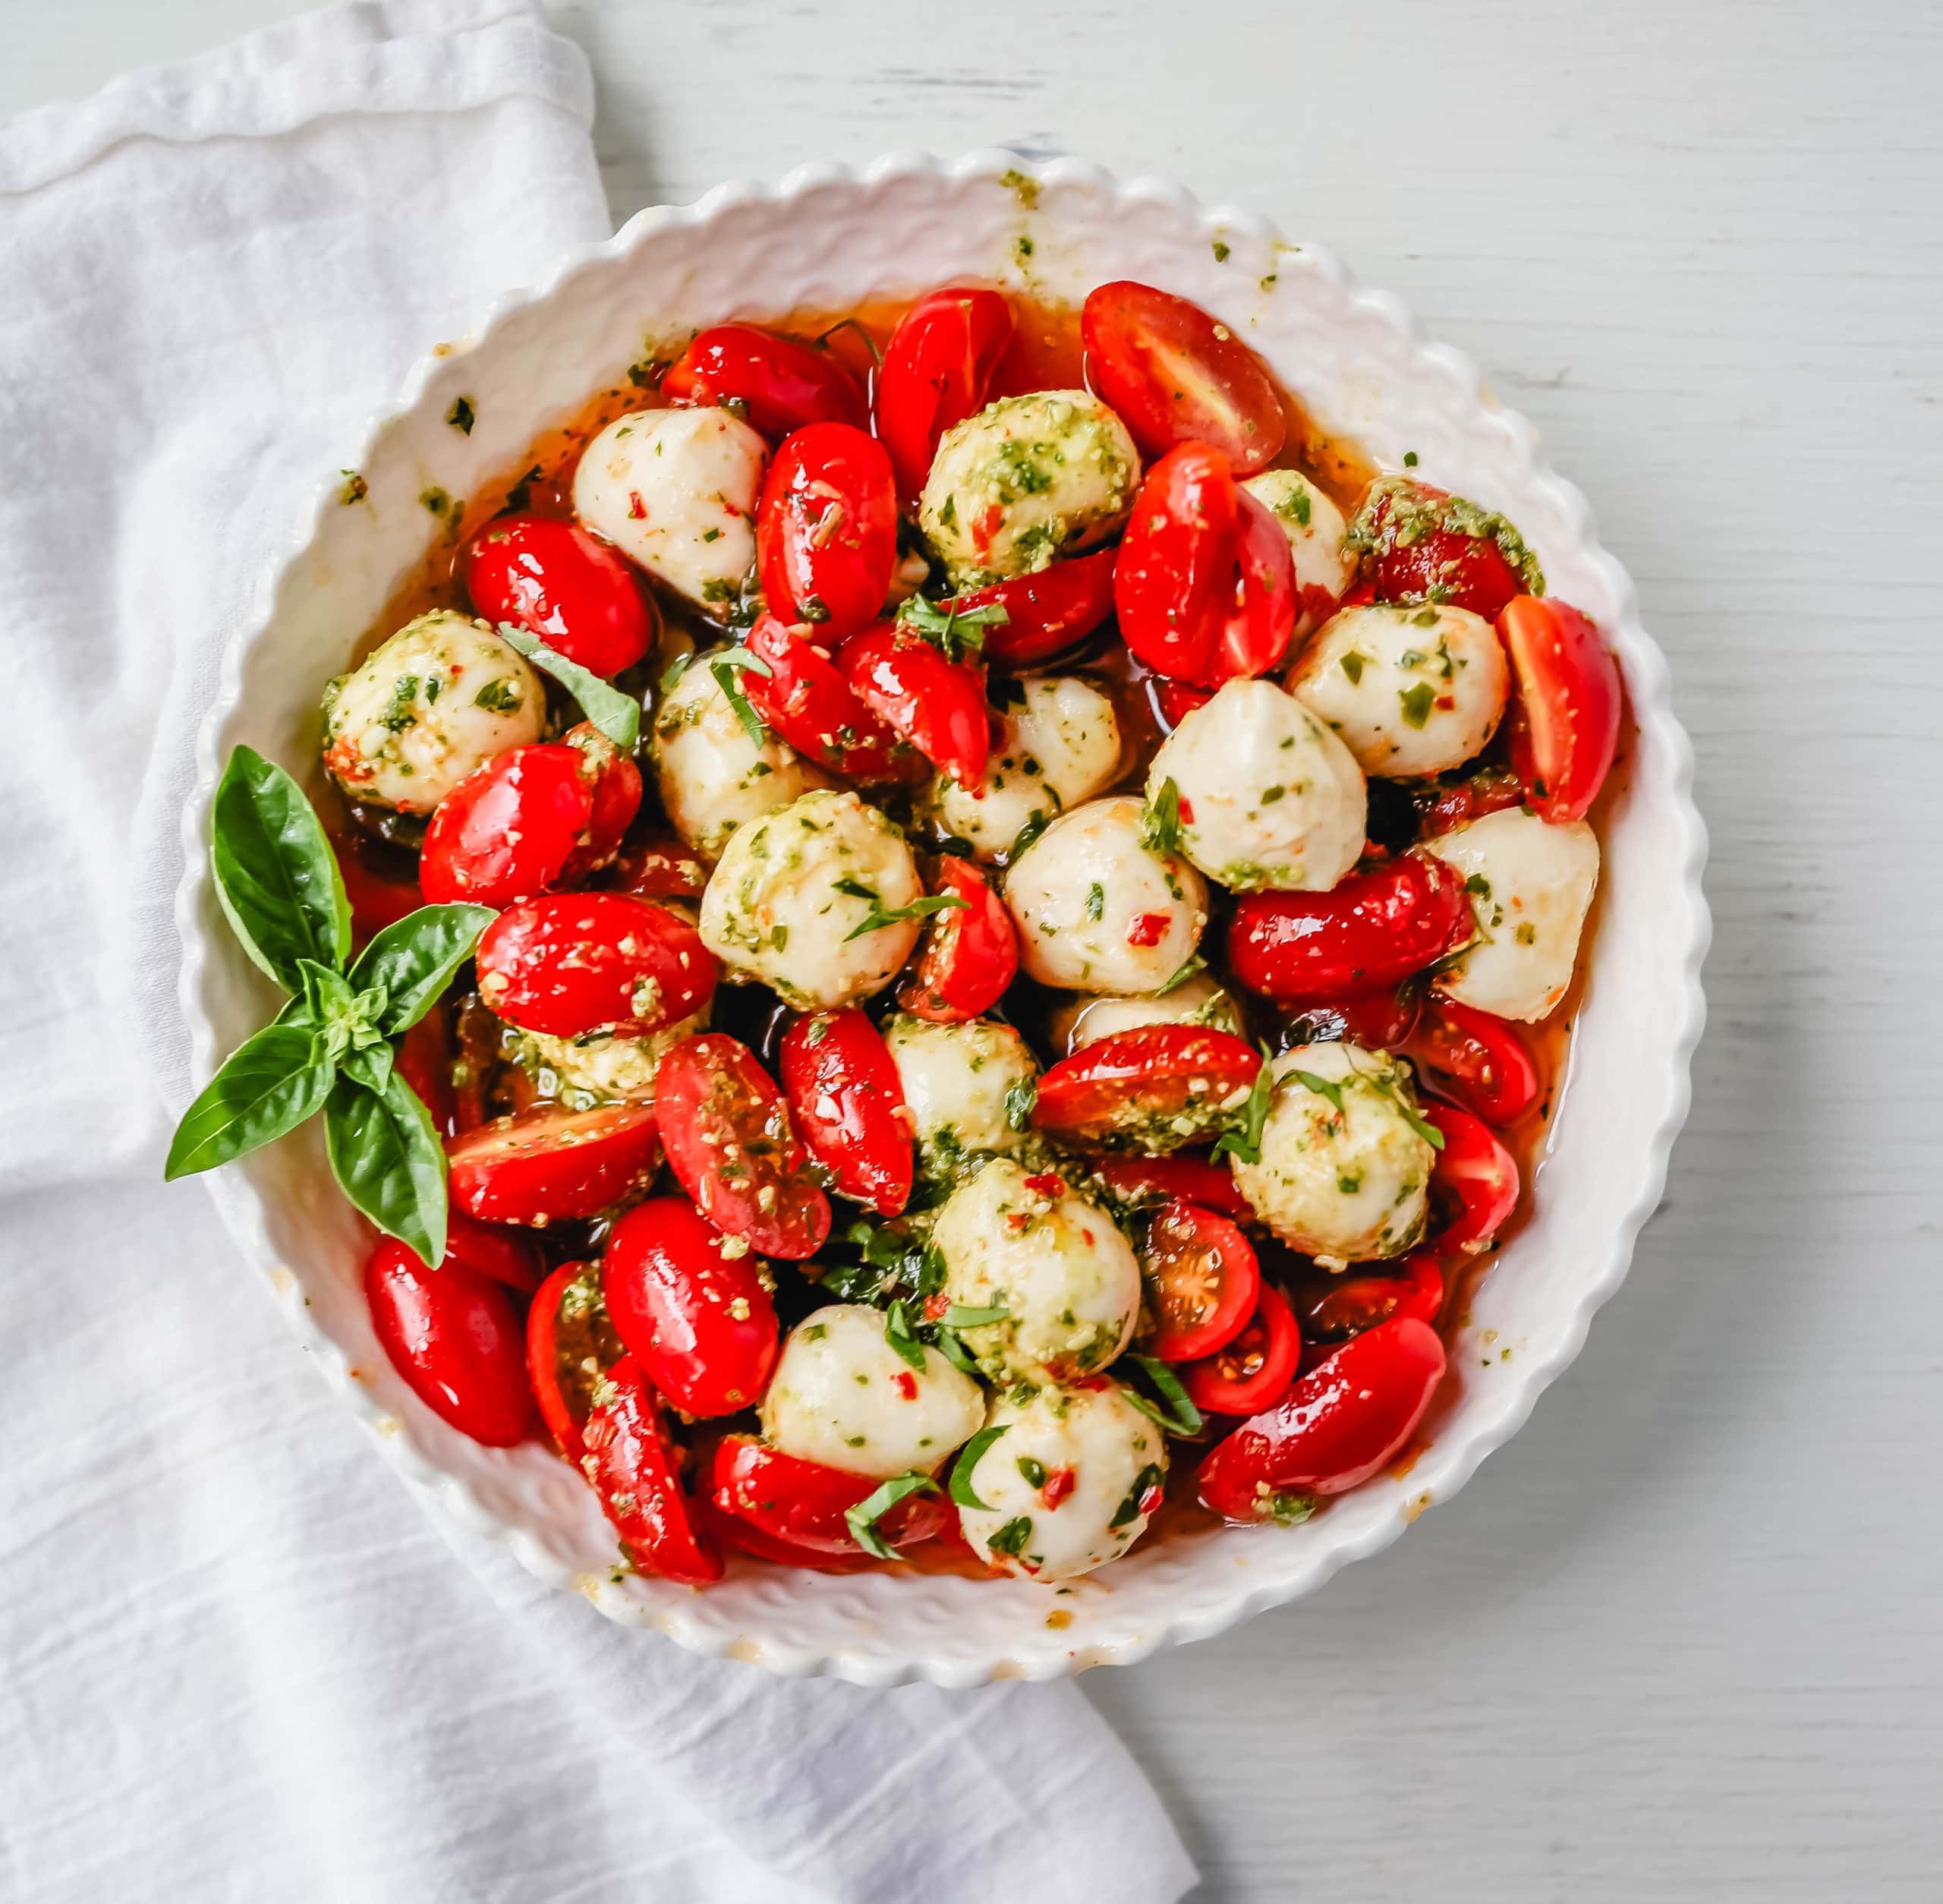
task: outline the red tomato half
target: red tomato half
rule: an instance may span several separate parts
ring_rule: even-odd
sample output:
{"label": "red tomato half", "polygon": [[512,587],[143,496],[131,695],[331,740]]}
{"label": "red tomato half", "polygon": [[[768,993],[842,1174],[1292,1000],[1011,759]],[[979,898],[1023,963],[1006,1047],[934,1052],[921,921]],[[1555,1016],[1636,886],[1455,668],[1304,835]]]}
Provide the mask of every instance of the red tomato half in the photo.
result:
{"label": "red tomato half", "polygon": [[858,427],[841,423],[818,423],[798,430],[786,440],[772,462],[759,503],[757,518],[758,569],[769,610],[787,623],[812,623],[833,642],[865,627],[883,611],[896,560],[897,498],[890,460],[883,446]]}
{"label": "red tomato half", "polygon": [[1206,705],[1213,697],[1212,689],[1194,687],[1155,676],[1152,682],[1153,698],[1161,721],[1170,734],[1194,710]]}
{"label": "red tomato half", "polygon": [[[717,1444],[711,1471],[710,1493],[716,1508],[792,1548],[830,1556],[849,1556],[861,1552],[844,1517],[879,1486],[877,1480],[793,1457],[747,1436],[730,1435]],[[892,1547],[908,1547],[937,1534],[949,1512],[941,1495],[926,1491],[907,1496],[876,1521],[877,1532]]]}
{"label": "red tomato half", "polygon": [[383,872],[373,866],[371,859],[402,860],[405,856],[385,847],[371,847],[370,860],[357,837],[335,838],[332,843],[351,906],[354,935],[359,943],[367,941],[386,926],[397,922],[426,902],[408,861],[402,865],[389,863]]}
{"label": "red tomato half", "polygon": [[1290,1044],[1347,1040],[1367,1049],[1393,1051],[1401,1048],[1418,1023],[1422,1005],[1422,988],[1409,982],[1331,1000],[1279,1002],[1289,1016],[1285,1022]]}
{"label": "red tomato half", "polygon": [[858,1549],[844,1556],[796,1546],[779,1539],[749,1521],[722,1512],[710,1493],[692,1497],[690,1503],[704,1530],[722,1547],[773,1564],[834,1574],[844,1574],[868,1570],[874,1563],[872,1557]]}
{"label": "red tomato half", "polygon": [[996,605],[1006,610],[1006,621],[984,624],[982,655],[988,664],[1020,669],[1035,666],[1071,648],[1104,623],[1113,611],[1116,552],[1109,549],[1055,562],[1044,569],[978,588],[937,604],[942,610],[962,613]]}
{"label": "red tomato half", "polygon": [[607,1318],[596,1264],[571,1261],[556,1268],[540,1288],[528,1311],[526,1340],[528,1374],[543,1420],[561,1454],[578,1467],[584,1453],[581,1433],[592,1407],[594,1387],[625,1352]]}
{"label": "red tomato half", "polygon": [[1422,810],[1421,832],[1425,839],[1436,837],[1494,812],[1519,806],[1526,799],[1526,790],[1516,775],[1506,768],[1486,766],[1453,785],[1438,789]]}
{"label": "red tomato half", "polygon": [[997,292],[981,288],[953,287],[935,291],[918,300],[903,315],[889,342],[877,380],[874,426],[894,465],[900,495],[914,499],[923,487],[938,442],[944,432],[984,405],[996,367],[1012,336],[1015,317],[1008,301]]}
{"label": "red tomato half", "polygon": [[536,1292],[546,1273],[540,1250],[531,1238],[515,1229],[478,1222],[458,1210],[449,1210],[446,1262],[453,1262],[530,1297]]}
{"label": "red tomato half", "polygon": [[1247,1040],[1226,1032],[1182,1023],[1138,1026],[1085,1045],[1047,1070],[1040,1080],[1033,1121],[1040,1127],[1065,1139],[1107,1143],[1132,1141],[1148,1152],[1164,1152],[1205,1140],[1233,1121],[1238,1099],[1246,1099],[1264,1061]]}
{"label": "red tomato half", "polygon": [[811,1152],[830,1172],[836,1190],[890,1217],[900,1214],[909,1199],[913,1179],[913,1149],[898,1067],[881,1034],[864,1012],[854,1009],[797,1018],[783,1036],[779,1069],[795,1127]]}
{"label": "red tomato half", "polygon": [[460,576],[476,612],[492,623],[506,623],[537,636],[555,651],[600,676],[611,677],[642,660],[656,639],[657,617],[631,565],[617,550],[576,522],[530,514],[496,518],[477,534],[461,557]]}
{"label": "red tomato half", "polygon": [[1429,1086],[1488,1124],[1501,1127],[1514,1123],[1535,1104],[1541,1086],[1536,1064],[1515,1029],[1506,1020],[1434,994],[1414,1034],[1403,1048]]}
{"label": "red tomato half", "polygon": [[987,873],[975,861],[954,854],[942,856],[934,884],[935,893],[963,898],[965,906],[939,912],[929,921],[912,973],[898,994],[900,1006],[915,1015],[934,1022],[960,1023],[978,1017],[999,1001],[1016,975],[1019,961],[1017,935],[1010,914]]}
{"label": "red tomato half", "polygon": [[1123,1155],[1101,1157],[1093,1164],[1093,1170],[1113,1196],[1124,1203],[1137,1205],[1179,1198],[1215,1211],[1239,1223],[1249,1224],[1258,1219],[1228,1169],[1201,1157],[1176,1155],[1162,1157]]}
{"label": "red tomato half", "polygon": [[798,1261],[812,1257],[828,1235],[832,1214],[823,1190],[801,1174],[802,1150],[792,1132],[783,1097],[751,1051],[737,1040],[723,1034],[704,1034],[676,1044],[661,1060],[656,1078],[656,1108],[670,1167],[685,1190],[713,1224],[764,1255]]}
{"label": "red tomato half", "polygon": [[1287,1300],[1274,1284],[1261,1282],[1255,1310],[1245,1326],[1219,1350],[1203,1359],[1184,1364],[1177,1372],[1182,1385],[1196,1408],[1207,1415],[1247,1415],[1274,1404],[1296,1378],[1302,1347],[1299,1331]]}
{"label": "red tomato half", "polygon": [[1303,1319],[1303,1333],[1308,1341],[1337,1341],[1359,1334],[1395,1317],[1409,1317],[1434,1326],[1446,1291],[1441,1266],[1435,1256],[1420,1253],[1404,1259],[1391,1274],[1350,1275],[1333,1278],[1328,1288],[1308,1306]]}
{"label": "red tomato half", "polygon": [[450,1134],[457,1127],[452,1054],[449,1042],[445,1004],[440,1001],[405,1032],[396,1048],[394,1067],[425,1106],[436,1130],[442,1135]]}
{"label": "red tomato half", "polygon": [[1371,551],[1367,571],[1375,601],[1387,602],[1431,598],[1470,610],[1491,621],[1524,585],[1518,572],[1490,535],[1472,533],[1444,519],[1448,509],[1469,509],[1440,489],[1406,478],[1387,478],[1373,486],[1358,515],[1357,526],[1370,536]]}
{"label": "red tomato half", "polygon": [[1520,594],[1503,607],[1497,628],[1510,662],[1515,688],[1507,720],[1511,763],[1540,817],[1551,823],[1582,819],[1604,783],[1616,751],[1624,694],[1617,664],[1589,618],[1562,602]]}
{"label": "red tomato half", "polygon": [[1162,1208],[1147,1226],[1139,1253],[1147,1304],[1155,1324],[1145,1352],[1168,1363],[1186,1362],[1213,1354],[1236,1337],[1255,1310],[1262,1286],[1255,1252],[1233,1222],[1213,1211],[1176,1198]]}
{"label": "red tomato half", "polygon": [[747,671],[742,676],[743,689],[756,711],[773,730],[808,758],[849,779],[868,783],[912,781],[925,777],[925,762],[913,747],[860,698],[840,671],[823,629],[788,625],[767,613],[757,621],[747,638],[750,650],[769,667],[768,676]]}
{"label": "red tomato half", "polygon": [[543,1228],[553,1222],[597,1216],[647,1187],[657,1165],[655,1111],[651,1105],[622,1102],[578,1112],[546,1105],[480,1125],[447,1141],[452,1199],[465,1212],[483,1221]]}
{"label": "red tomato half", "polygon": [[583,1431],[583,1467],[634,1565],[641,1571],[691,1585],[706,1585],[721,1578],[724,1570],[719,1549],[699,1525],[678,1479],[677,1457],[653,1391],[632,1357],[622,1357],[600,1385]]}
{"label": "red tomato half", "polygon": [[862,427],[868,419],[864,396],[852,378],[827,350],[745,323],[732,323],[702,330],[662,378],[661,392],[678,405],[739,407],[752,427],[773,443],[811,424],[831,421]]}
{"label": "red tomato half", "polygon": [[1424,1249],[1433,1253],[1475,1253],[1485,1249],[1517,1206],[1520,1177],[1514,1159],[1483,1122],[1465,1111],[1433,1103],[1423,1106],[1423,1115],[1445,1139],[1433,1167],[1430,1191],[1432,1210],[1442,1219],[1441,1227],[1425,1241]]}
{"label": "red tomato half", "polygon": [[583,771],[590,786],[592,803],[584,837],[568,859],[560,876],[563,882],[577,882],[605,868],[616,858],[622,839],[638,812],[642,796],[642,777],[634,761],[590,722],[581,722],[563,734],[561,743],[579,751],[584,763]]}
{"label": "red tomato half", "polygon": [[672,834],[657,834],[624,845],[613,863],[605,884],[611,889],[647,899],[699,899],[706,887],[709,870],[708,863]]}
{"label": "red tomato half", "polygon": [[849,638],[838,651],[837,663],[845,679],[865,705],[934,764],[968,789],[981,786],[990,753],[991,723],[981,670],[968,662],[953,661],[921,637],[887,619]]}
{"label": "red tomato half", "polygon": [[1296,1383],[1274,1408],[1242,1423],[1211,1452],[1199,1470],[1199,1493],[1204,1504],[1233,1521],[1271,1521],[1300,1503],[1300,1496],[1346,1493],[1378,1473],[1403,1448],[1426,1411],[1445,1370],[1445,1349],[1434,1329],[1422,1321],[1405,1316],[1386,1322],[1358,1336]]}
{"label": "red tomato half", "polygon": [[556,743],[524,746],[502,752],[461,780],[441,800],[427,827],[420,865],[420,885],[428,903],[469,903],[502,908],[555,884],[587,834],[594,802],[584,756],[577,749]]}
{"label": "red tomato half", "polygon": [[1283,448],[1286,421],[1278,393],[1260,358],[1227,327],[1188,301],[1136,282],[1116,281],[1097,287],[1086,298],[1081,317],[1087,377],[1091,387],[1123,419],[1145,454],[1158,457],[1178,443],[1195,440],[1211,445],[1243,476],[1266,468]]}

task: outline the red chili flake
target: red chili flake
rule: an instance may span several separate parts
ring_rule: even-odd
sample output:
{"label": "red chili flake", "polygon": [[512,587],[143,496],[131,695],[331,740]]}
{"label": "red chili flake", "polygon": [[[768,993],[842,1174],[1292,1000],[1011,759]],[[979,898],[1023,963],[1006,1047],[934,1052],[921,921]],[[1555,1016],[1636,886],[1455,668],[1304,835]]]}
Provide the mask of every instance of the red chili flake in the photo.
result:
{"label": "red chili flake", "polygon": [[1164,1490],[1160,1486],[1151,1486],[1142,1495],[1139,1505],[1139,1512],[1143,1515],[1150,1515],[1157,1509],[1164,1499]]}
{"label": "red chili flake", "polygon": [[1135,916],[1129,926],[1126,936],[1127,943],[1137,947],[1148,947],[1157,944],[1164,935],[1170,922],[1169,915],[1161,913],[1145,913]]}
{"label": "red chili flake", "polygon": [[1192,805],[1189,800],[1183,797],[1177,799],[1178,817],[1183,824],[1192,824],[1194,818]]}
{"label": "red chili flake", "polygon": [[922,1308],[925,1321],[934,1322],[941,1320],[950,1306],[948,1299],[940,1292],[927,1297]]}
{"label": "red chili flake", "polygon": [[1050,1470],[1040,1493],[1047,1511],[1053,1510],[1073,1491],[1076,1479],[1075,1470],[1069,1465]]}
{"label": "red chili flake", "polygon": [[918,1389],[915,1374],[909,1370],[899,1371],[895,1378],[896,1385],[902,1398],[906,1401],[914,1401],[917,1398]]}
{"label": "red chili flake", "polygon": [[1043,1197],[1051,1198],[1065,1196],[1067,1187],[1063,1178],[1058,1174],[1050,1172],[1025,1177],[1024,1187]]}
{"label": "red chili flake", "polygon": [[631,519],[645,519],[648,512],[639,491],[630,491],[628,513]]}

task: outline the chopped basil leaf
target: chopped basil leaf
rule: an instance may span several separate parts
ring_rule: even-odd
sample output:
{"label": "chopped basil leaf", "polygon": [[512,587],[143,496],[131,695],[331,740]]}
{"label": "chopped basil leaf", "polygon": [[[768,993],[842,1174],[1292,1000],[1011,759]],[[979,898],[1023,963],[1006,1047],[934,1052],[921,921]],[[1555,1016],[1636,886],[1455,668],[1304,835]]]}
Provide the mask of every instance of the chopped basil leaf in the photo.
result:
{"label": "chopped basil leaf", "polygon": [[773,672],[768,664],[742,648],[728,650],[710,660],[710,671],[731,705],[752,745],[761,749],[768,739],[768,729],[749,702],[737,676],[738,672],[769,677]]}
{"label": "chopped basil leaf", "polygon": [[1016,1082],[1008,1088],[1005,1095],[1006,1120],[1009,1129],[1022,1133],[1030,1128],[1038,1094],[1037,1081],[1028,1077]]}
{"label": "chopped basil leaf", "polygon": [[1435,698],[1434,690],[1428,682],[1418,682],[1407,689],[1398,690],[1403,717],[1406,723],[1414,729],[1421,730],[1425,727]]}
{"label": "chopped basil leaf", "polygon": [[947,1307],[941,1319],[946,1327],[957,1329],[984,1326],[1008,1319],[1010,1311],[1003,1304],[979,1307],[953,1303]]}
{"label": "chopped basil leaf", "polygon": [[1166,1404],[1166,1413],[1157,1409],[1136,1392],[1129,1389],[1128,1397],[1169,1433],[1188,1436],[1198,1433],[1203,1424],[1203,1417],[1168,1364],[1149,1356],[1133,1355],[1127,1358],[1143,1371]]}
{"label": "chopped basil leaf", "polygon": [[964,1445],[954,1463],[948,1487],[949,1498],[958,1506],[987,1512],[993,1511],[975,1492],[972,1477],[979,1460],[990,1445],[1008,1431],[1007,1424],[983,1427]]}
{"label": "chopped basil leaf", "polygon": [[1197,953],[1191,955],[1157,989],[1154,996],[1162,996],[1171,992],[1195,973],[1205,969],[1207,963],[1204,957]]}
{"label": "chopped basil leaf", "polygon": [[987,1545],[990,1552],[1016,1558],[1031,1536],[1033,1522],[1028,1516],[1019,1516],[1007,1522],[989,1538]]}
{"label": "chopped basil leaf", "polygon": [[888,1304],[886,1312],[886,1338],[889,1345],[911,1367],[921,1374],[926,1371],[925,1348],[912,1332],[909,1311],[904,1301],[895,1300]]}
{"label": "chopped basil leaf", "polygon": [[1089,920],[1097,922],[1103,919],[1104,897],[1104,885],[1096,881],[1089,885],[1085,906],[1085,917]]}
{"label": "chopped basil leaf", "polygon": [[943,895],[922,897],[900,908],[884,908],[880,894],[855,879],[846,876],[833,881],[834,891],[866,901],[871,909],[864,920],[844,938],[846,944],[868,933],[893,924],[921,919],[947,910],[967,909],[968,902],[960,896]]}
{"label": "chopped basil leaf", "polygon": [[959,661],[983,651],[986,626],[1006,625],[1010,617],[1003,604],[994,602],[962,610],[949,602],[939,605],[915,594],[900,605],[896,617],[899,625],[924,638],[950,660]]}
{"label": "chopped basil leaf", "polygon": [[1110,1520],[1109,1528],[1116,1530],[1138,1519],[1142,1510],[1141,1504],[1151,1489],[1164,1485],[1164,1473],[1157,1464],[1150,1464],[1140,1471],[1128,1493]]}
{"label": "chopped basil leaf", "polygon": [[1345,653],[1340,658],[1339,664],[1341,670],[1353,686],[1359,684],[1365,670],[1366,658],[1359,651],[1353,650]]}
{"label": "chopped basil leaf", "polygon": [[898,1556],[877,1530],[877,1524],[882,1517],[908,1496],[918,1492],[936,1490],[937,1483],[927,1474],[914,1471],[890,1478],[856,1505],[846,1511],[845,1519],[852,1536],[864,1550],[882,1559],[895,1559]]}
{"label": "chopped basil leaf", "polygon": [[1242,1111],[1241,1127],[1223,1131],[1216,1140],[1211,1153],[1211,1161],[1219,1162],[1223,1156],[1231,1155],[1247,1164],[1259,1163],[1263,1130],[1269,1113],[1274,1081],[1272,1064],[1265,1053]]}
{"label": "chopped basil leaf", "polygon": [[1291,1072],[1291,1075],[1307,1089],[1329,1101],[1338,1117],[1346,1115],[1341,1084],[1305,1070],[1296,1070]]}
{"label": "chopped basil leaf", "polygon": [[470,399],[461,394],[455,402],[445,419],[448,424],[468,435],[471,433],[475,419],[474,408]]}
{"label": "chopped basil leaf", "polygon": [[559,654],[533,635],[503,622],[497,629],[502,638],[538,667],[559,682],[575,698],[590,723],[625,754],[632,752],[638,737],[641,707],[637,698],[621,692],[588,669]]}
{"label": "chopped basil leaf", "polygon": [[1179,789],[1173,779],[1164,778],[1143,809],[1141,823],[1142,845],[1157,853],[1172,855],[1179,851],[1181,843]]}

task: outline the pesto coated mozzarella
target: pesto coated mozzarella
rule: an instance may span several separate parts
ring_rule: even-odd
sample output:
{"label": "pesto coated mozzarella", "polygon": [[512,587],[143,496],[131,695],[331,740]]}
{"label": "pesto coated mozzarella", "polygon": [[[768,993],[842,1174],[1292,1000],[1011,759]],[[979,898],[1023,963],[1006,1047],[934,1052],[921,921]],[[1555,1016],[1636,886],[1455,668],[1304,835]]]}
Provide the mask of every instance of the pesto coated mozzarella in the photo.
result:
{"label": "pesto coated mozzarella", "polygon": [[945,1263],[944,1293],[949,1302],[968,1309],[1002,1310],[994,1320],[960,1328],[960,1338],[982,1367],[997,1379],[1069,1381],[1106,1367],[1123,1350],[1132,1332],[1141,1299],[1140,1272],[1132,1247],[1103,1209],[1071,1190],[1057,1174],[1032,1174],[1009,1157],[995,1158],[955,1191],[938,1213],[931,1237]]}
{"label": "pesto coated mozzarella", "polygon": [[1058,553],[1100,541],[1120,523],[1131,503],[1140,473],[1137,451],[1123,424],[1113,411],[1084,390],[1041,391],[1000,399],[946,430],[939,444],[918,506],[919,525],[956,588],[972,586],[1044,569]]}
{"label": "pesto coated mozzarella", "polygon": [[1347,749],[1314,714],[1272,682],[1237,678],[1226,682],[1207,703],[1188,712],[1157,752],[1145,783],[1150,805],[1170,780],[1178,793],[1182,850],[1194,865],[1228,888],[1327,890],[1350,870],[1364,849],[1367,794],[1362,775]]}
{"label": "pesto coated mozzarella", "polygon": [[886,1340],[885,1314],[868,1305],[837,1305],[817,1309],[789,1332],[758,1409],[764,1439],[786,1454],[845,1471],[878,1477],[936,1468],[981,1425],[984,1401],[980,1385],[932,1349],[923,1348],[921,1372]]}
{"label": "pesto coated mozzarella", "polygon": [[968,1160],[1019,1149],[1029,1143],[1031,1089],[1038,1067],[1023,1038],[1010,1026],[985,1019],[956,1023],[934,1023],[900,1013],[886,1023],[883,1034],[897,1069],[912,1132],[928,1177],[955,1177]]}
{"label": "pesto coated mozzarella", "polygon": [[1056,1011],[1051,1024],[1057,1046],[1069,1054],[1104,1038],[1145,1026],[1171,1023],[1201,1025],[1239,1034],[1244,1029],[1239,1010],[1227,991],[1210,975],[1199,972],[1163,994],[1129,997],[1104,995],[1077,998]]}
{"label": "pesto coated mozzarella", "polygon": [[1434,1150],[1411,1121],[1416,1108],[1410,1070],[1390,1055],[1343,1042],[1297,1047],[1275,1061],[1274,1092],[1256,1164],[1233,1159],[1234,1179],[1251,1206],[1275,1235],[1327,1266],[1400,1255],[1416,1243],[1423,1230]]}
{"label": "pesto coated mozzarella", "polygon": [[682,408],[631,412],[609,425],[587,446],[574,476],[572,506],[581,521],[680,594],[723,618],[754,563],[754,519],[762,482],[767,446],[752,427],[724,408]]}
{"label": "pesto coated mozzarella", "polygon": [[1056,820],[1013,863],[1005,881],[1004,897],[1019,932],[1021,963],[1031,978],[1054,988],[1131,995],[1158,991],[1193,957],[1206,923],[1206,887],[1198,873],[1178,856],[1154,852],[1142,840],[1142,803],[1136,796],[1123,796],[1091,802]]}
{"label": "pesto coated mozzarella", "polygon": [[1497,812],[1425,843],[1425,848],[1466,876],[1475,925],[1475,938],[1436,979],[1437,988],[1460,1002],[1506,1018],[1529,1021],[1545,1018],[1557,1007],[1570,983],[1581,933],[1597,884],[1601,859],[1596,835],[1584,821],[1554,825],[1523,809]]}
{"label": "pesto coated mozzarella", "polygon": [[1411,777],[1445,771],[1474,757],[1491,738],[1504,710],[1508,673],[1502,647],[1491,625],[1470,610],[1447,605],[1384,604],[1356,607],[1334,616],[1321,628],[1290,678],[1290,690],[1340,735],[1366,774],[1385,777]]}
{"label": "pesto coated mozzarella", "polygon": [[993,1407],[987,1426],[1005,1430],[985,1446],[965,1479],[983,1507],[959,1506],[961,1527],[975,1553],[1005,1571],[1043,1581],[1076,1578],[1122,1556],[1145,1530],[1165,1479],[1167,1460],[1162,1432],[1111,1382],[1095,1389],[1040,1388],[1025,1399],[1002,1398]]}
{"label": "pesto coated mozzarella", "polygon": [[1349,588],[1356,568],[1356,555],[1343,547],[1347,526],[1337,506],[1307,478],[1290,469],[1265,471],[1242,484],[1275,515],[1290,542],[1299,597],[1295,638],[1299,640],[1330,614]]}
{"label": "pesto coated mozzarella", "polygon": [[915,917],[896,916],[923,896],[923,887],[905,836],[883,814],[852,792],[816,791],[745,824],[731,837],[704,893],[698,927],[704,942],[729,969],[758,979],[798,1009],[836,1009],[873,996],[890,982],[909,956],[921,928]]}
{"label": "pesto coated mozzarella", "polygon": [[417,617],[392,634],[350,673],[330,682],[324,698],[324,764],[333,778],[354,800],[413,813],[430,813],[458,782],[502,752],[540,738],[546,701],[539,680],[521,656],[483,623],[452,611],[437,610]]}

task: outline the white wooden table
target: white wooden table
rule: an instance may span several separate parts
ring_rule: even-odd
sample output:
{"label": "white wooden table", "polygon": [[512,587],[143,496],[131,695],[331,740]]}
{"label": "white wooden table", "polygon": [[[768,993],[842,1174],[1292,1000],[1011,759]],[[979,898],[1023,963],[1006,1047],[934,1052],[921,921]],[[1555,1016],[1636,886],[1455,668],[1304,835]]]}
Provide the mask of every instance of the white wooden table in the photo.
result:
{"label": "white wooden table", "polygon": [[[616,215],[820,156],[861,159],[897,145],[1082,152],[1122,171],[1164,170],[1333,246],[1482,363],[1595,501],[1605,538],[1633,569],[1698,747],[1718,932],[1694,1114],[1628,1285],[1521,1438],[1390,1553],[1242,1632],[1086,1685],[1151,1768],[1219,1899],[1935,1899],[1943,1896],[1943,1541],[1934,1470],[1943,1451],[1943,20],[1918,5],[1441,0],[1368,8],[986,0],[979,6],[572,3],[556,8],[600,77],[600,150]],[[19,0],[0,11],[0,111],[86,92],[122,68],[182,55],[297,9],[278,0]]]}

